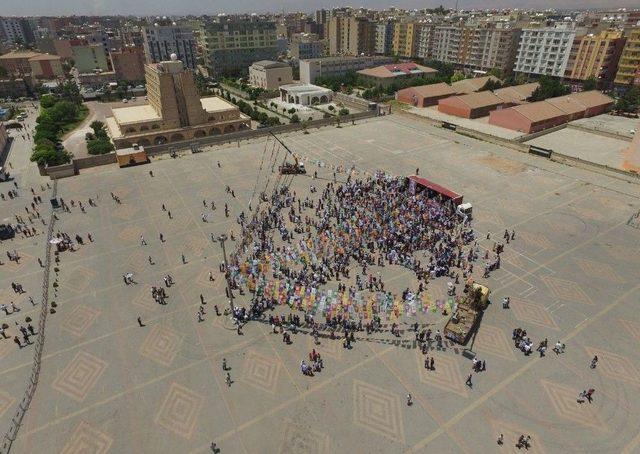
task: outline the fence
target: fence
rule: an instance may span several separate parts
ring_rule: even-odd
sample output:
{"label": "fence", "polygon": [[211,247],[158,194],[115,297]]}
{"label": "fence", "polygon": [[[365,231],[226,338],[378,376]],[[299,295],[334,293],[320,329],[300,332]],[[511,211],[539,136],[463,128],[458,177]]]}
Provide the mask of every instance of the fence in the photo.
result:
{"label": "fence", "polygon": [[[5,433],[0,450],[0,454],[6,454],[10,452],[12,445],[16,438],[24,417],[29,408],[37,387],[41,367],[42,353],[44,347],[45,337],[45,329],[49,306],[48,296],[49,290],[49,280],[51,256],[51,240],[53,235],[55,220],[55,214],[52,210],[49,220],[46,241],[46,247],[42,288],[41,312],[38,324],[38,335],[34,347],[34,353],[32,369],[25,392],[11,421],[11,425]],[[54,180],[51,198],[57,198],[57,180]]]}
{"label": "fence", "polygon": [[[303,123],[290,123],[292,124],[282,125],[254,130],[248,130],[216,136],[211,136],[179,142],[169,143],[160,145],[145,147],[148,156],[155,156],[173,151],[191,149],[192,145],[206,146],[238,142],[244,140],[249,140],[269,135],[270,133],[279,134],[297,131],[304,129]],[[340,121],[344,123],[378,116],[376,111],[367,111],[341,117]],[[311,129],[336,124],[337,122],[336,118],[332,117],[308,122],[307,129]]]}

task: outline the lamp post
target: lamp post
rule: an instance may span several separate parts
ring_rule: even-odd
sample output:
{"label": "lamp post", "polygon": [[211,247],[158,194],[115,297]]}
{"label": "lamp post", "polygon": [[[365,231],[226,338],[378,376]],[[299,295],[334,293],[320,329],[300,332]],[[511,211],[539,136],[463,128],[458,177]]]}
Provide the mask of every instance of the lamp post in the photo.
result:
{"label": "lamp post", "polygon": [[230,313],[233,318],[234,312],[234,306],[233,301],[234,297],[232,291],[230,283],[230,275],[228,271],[228,265],[225,246],[225,242],[228,238],[226,234],[222,233],[218,238],[219,243],[220,242],[222,248],[224,261],[225,271],[224,270],[227,287],[229,295]]}

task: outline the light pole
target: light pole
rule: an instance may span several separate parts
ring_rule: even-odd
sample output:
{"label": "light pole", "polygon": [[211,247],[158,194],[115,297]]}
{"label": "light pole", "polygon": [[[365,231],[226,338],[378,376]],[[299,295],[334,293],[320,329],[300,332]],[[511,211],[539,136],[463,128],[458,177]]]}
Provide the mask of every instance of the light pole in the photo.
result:
{"label": "light pole", "polygon": [[227,259],[225,246],[225,242],[228,238],[226,234],[222,233],[218,238],[219,243],[220,242],[222,249],[223,253],[224,263],[225,270],[224,270],[226,282],[227,282],[227,287],[229,295],[230,313],[233,318],[234,308],[233,300],[234,298],[230,283],[230,276]]}

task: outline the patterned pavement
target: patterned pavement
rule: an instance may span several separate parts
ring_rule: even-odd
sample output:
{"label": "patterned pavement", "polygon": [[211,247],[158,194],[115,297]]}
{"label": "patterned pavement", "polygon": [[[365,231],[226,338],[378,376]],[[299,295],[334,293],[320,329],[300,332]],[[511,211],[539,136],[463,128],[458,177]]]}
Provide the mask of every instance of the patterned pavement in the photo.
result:
{"label": "patterned pavement", "polygon": [[[464,384],[472,364],[453,343],[427,354],[435,359],[435,370],[427,370],[409,332],[398,343],[386,333],[377,333],[346,351],[337,340],[322,339],[316,348],[308,335],[296,334],[288,346],[264,324],[250,323],[238,337],[223,317],[216,317],[213,306],[226,307],[222,278],[218,270],[222,252],[210,235],[239,230],[234,218],[245,209],[252,194],[264,148],[264,140],[221,147],[207,153],[154,161],[151,165],[127,169],[99,168],[59,182],[59,193],[65,200],[94,198],[99,206],[60,214],[58,229],[95,238],[75,252],[61,254],[56,313],[49,316],[40,385],[14,446],[14,452],[111,453],[168,452],[207,452],[212,440],[225,452],[267,453],[400,452],[490,452],[503,432],[506,452],[516,452],[515,441],[520,434],[532,435],[531,452],[638,452],[640,407],[635,396],[640,386],[640,317],[637,312],[640,231],[625,224],[639,206],[640,185],[564,166],[391,116],[350,125],[282,136],[288,146],[303,155],[311,171],[319,160],[367,171],[382,168],[396,174],[420,174],[465,195],[473,205],[482,247],[492,247],[492,241],[484,240],[487,230],[499,237],[505,228],[516,230],[516,240],[506,247],[503,267],[489,278],[493,303],[486,312],[472,349],[487,363],[487,371],[473,375],[473,389]],[[38,313],[25,299],[37,294],[42,275],[37,260],[44,248],[41,235],[1,247],[22,252],[22,263],[0,266],[1,297],[22,307],[24,311],[5,318],[9,321]],[[0,340],[0,423],[6,427],[26,385],[33,354],[29,347],[18,350],[11,340]],[[558,339],[567,344],[567,353],[525,356],[512,345],[511,331],[522,326],[536,343],[546,337],[551,347]],[[325,369],[312,378],[301,375],[298,365],[314,347],[324,356]],[[158,305],[150,298],[150,286],[159,284],[168,272],[177,284],[168,289],[167,305]],[[387,279],[396,292],[413,283],[410,274],[389,268]],[[26,163],[18,179],[21,185],[45,183]],[[446,320],[439,314],[420,314],[419,321],[440,330]],[[314,184],[308,177],[295,177],[292,188],[302,195]],[[594,403],[576,403],[579,391],[595,387]],[[14,300],[10,282],[21,282],[28,293]],[[205,301],[205,322],[195,320],[201,294]],[[229,388],[220,364],[226,357],[233,383]],[[443,297],[446,280],[437,280],[432,297]],[[24,198],[5,205],[12,212],[23,209]],[[131,271],[137,284],[126,286],[121,277]],[[216,201],[217,211],[203,208],[202,199]],[[511,295],[511,310],[503,310],[499,300]],[[593,355],[600,357],[596,370],[588,367]],[[235,189],[236,199],[224,193],[225,184]],[[318,175],[332,177],[332,170],[322,166]],[[121,206],[111,200],[110,191],[122,198]],[[229,203],[231,218],[224,218],[224,202]],[[406,406],[406,394],[412,393],[414,405]],[[172,213],[173,220],[160,208],[163,202]],[[201,222],[201,212],[209,214],[210,222]],[[142,234],[149,245],[139,246]]]}

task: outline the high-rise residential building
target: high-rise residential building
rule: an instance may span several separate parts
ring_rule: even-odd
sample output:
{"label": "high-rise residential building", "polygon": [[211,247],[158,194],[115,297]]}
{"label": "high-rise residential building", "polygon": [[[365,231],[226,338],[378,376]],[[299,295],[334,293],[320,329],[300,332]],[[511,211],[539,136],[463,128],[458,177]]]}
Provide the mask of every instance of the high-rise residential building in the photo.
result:
{"label": "high-rise residential building", "polygon": [[218,97],[199,98],[192,70],[184,68],[174,53],[172,60],[145,65],[145,76],[149,104],[112,109],[113,115],[105,120],[116,148],[126,148],[135,143],[144,146],[155,145],[235,132],[239,130],[249,129],[250,119],[239,111],[238,107]]}
{"label": "high-rise residential building", "polygon": [[409,22],[401,21],[395,23],[393,29],[392,50],[392,54],[398,56],[408,58],[416,57],[418,53],[419,36],[420,24],[417,22]]}
{"label": "high-rise residential building", "polygon": [[24,18],[10,17],[0,17],[0,35],[3,36],[6,41],[13,43],[30,44],[35,42],[35,37],[32,26],[29,20]]}
{"label": "high-rise residential building", "polygon": [[328,31],[329,51],[330,55],[347,55],[354,56],[363,54],[368,55],[374,53],[375,49],[376,29],[376,24],[365,17],[357,17],[349,15],[335,15],[329,20],[328,27]]}
{"label": "high-rise residential building", "polygon": [[576,32],[575,27],[570,23],[558,23],[555,27],[527,28],[522,29],[514,71],[530,74],[548,75],[558,77],[564,77]]}
{"label": "high-rise residential building", "polygon": [[319,58],[324,56],[325,51],[326,41],[319,39],[318,34],[303,33],[298,34],[294,34],[289,45],[290,53],[290,57],[300,60],[304,59]]}
{"label": "high-rise residential building", "polygon": [[614,79],[625,41],[622,35],[622,31],[616,30],[606,30],[596,34],[592,33],[575,37],[564,77],[574,80],[585,80],[591,77],[595,77],[605,86],[609,85]]}
{"label": "high-rise residential building", "polygon": [[111,52],[110,56],[112,63],[113,69],[118,80],[125,80],[131,82],[144,80],[145,76],[145,71],[144,67],[145,61],[145,57],[143,48],[134,46],[123,46],[120,50]]}
{"label": "high-rise residential building", "polygon": [[314,22],[316,25],[316,31],[321,39],[327,39],[327,30],[328,18],[329,16],[327,11],[323,9],[314,11]]}
{"label": "high-rise residential building", "polygon": [[275,60],[278,55],[276,26],[274,22],[256,16],[226,17],[219,17],[217,21],[204,23],[200,33],[205,65],[212,77],[227,75],[248,74],[248,68],[253,62],[263,60]]}
{"label": "high-rise residential building", "polygon": [[462,64],[463,59],[461,50],[463,41],[464,26],[452,26],[436,26],[433,32],[432,47],[432,57],[436,60],[448,63]]}
{"label": "high-rise residential building", "polygon": [[432,23],[422,23],[420,26],[418,40],[418,46],[417,57],[424,59],[429,59],[433,57],[434,42],[436,25]]}
{"label": "high-rise residential building", "polygon": [[188,25],[179,25],[174,23],[169,25],[156,24],[143,28],[143,43],[147,63],[154,63],[170,60],[171,54],[176,54],[186,67],[191,69],[195,69],[197,64],[197,53],[196,40],[192,26]]}
{"label": "high-rise residential building", "polygon": [[[514,63],[519,43],[520,29],[514,28],[511,24],[498,22],[473,25],[438,26],[426,36],[422,37],[429,29],[421,32],[421,41],[420,49],[427,45],[423,41],[431,45],[431,57],[437,60],[474,69],[485,70],[495,68],[499,69],[506,73],[511,71]],[[424,50],[418,54],[424,56]]]}
{"label": "high-rise residential building", "polygon": [[385,21],[376,24],[376,34],[375,53],[379,55],[391,55],[393,46],[394,26],[394,21]]}
{"label": "high-rise residential building", "polygon": [[635,27],[625,31],[626,38],[626,42],[619,60],[618,69],[615,78],[615,83],[621,85],[633,85],[640,86],[640,27]]}

